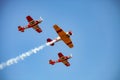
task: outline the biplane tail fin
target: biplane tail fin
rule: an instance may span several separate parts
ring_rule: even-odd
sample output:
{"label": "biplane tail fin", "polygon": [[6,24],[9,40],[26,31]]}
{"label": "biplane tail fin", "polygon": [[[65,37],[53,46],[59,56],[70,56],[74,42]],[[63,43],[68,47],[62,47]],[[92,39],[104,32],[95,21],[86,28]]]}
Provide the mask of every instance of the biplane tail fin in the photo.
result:
{"label": "biplane tail fin", "polygon": [[25,28],[20,26],[18,26],[18,31],[24,32]]}
{"label": "biplane tail fin", "polygon": [[[48,38],[47,41],[48,42],[52,42],[52,39]],[[49,44],[52,46],[54,46],[54,43],[51,43],[53,44]]]}
{"label": "biplane tail fin", "polygon": [[54,65],[55,63],[55,61],[51,60],[49,60],[49,64]]}

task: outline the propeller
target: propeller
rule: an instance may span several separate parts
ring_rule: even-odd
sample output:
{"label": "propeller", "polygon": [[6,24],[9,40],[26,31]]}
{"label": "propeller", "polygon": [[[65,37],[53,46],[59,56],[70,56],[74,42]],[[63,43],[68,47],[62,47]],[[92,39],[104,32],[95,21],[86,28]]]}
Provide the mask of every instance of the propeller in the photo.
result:
{"label": "propeller", "polygon": [[43,19],[44,18],[40,17],[40,20],[43,21]]}
{"label": "propeller", "polygon": [[72,54],[70,54],[71,59],[72,58]]}

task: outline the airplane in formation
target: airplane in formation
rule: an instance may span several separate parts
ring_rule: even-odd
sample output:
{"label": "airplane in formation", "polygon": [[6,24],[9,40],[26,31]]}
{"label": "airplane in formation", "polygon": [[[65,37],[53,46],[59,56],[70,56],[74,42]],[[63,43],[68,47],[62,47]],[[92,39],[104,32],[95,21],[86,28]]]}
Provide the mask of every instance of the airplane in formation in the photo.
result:
{"label": "airplane in formation", "polygon": [[48,43],[52,46],[54,46],[54,42],[55,43],[62,40],[69,48],[72,48],[73,46],[73,44],[70,38],[70,37],[72,34],[72,32],[71,31],[67,32],[64,32],[59,26],[55,24],[54,26],[53,24],[53,27],[59,36],[55,39],[53,40],[49,38],[47,39],[47,43]]}
{"label": "airplane in formation", "polygon": [[59,59],[54,61],[55,60],[51,60],[50,58],[49,63],[49,64],[54,65],[56,63],[62,62],[62,63],[68,67],[69,65],[70,67],[70,62],[69,64],[68,59],[72,58],[72,55],[68,56],[64,56],[60,51],[58,54]]}
{"label": "airplane in formation", "polygon": [[32,28],[38,32],[38,33],[42,32],[42,30],[39,26],[38,24],[42,22],[43,20],[40,16],[40,20],[32,20],[34,19],[30,16],[27,16],[26,18],[28,22],[28,25],[24,26],[25,27],[19,26],[18,25],[18,30],[22,32],[24,32],[25,29]]}

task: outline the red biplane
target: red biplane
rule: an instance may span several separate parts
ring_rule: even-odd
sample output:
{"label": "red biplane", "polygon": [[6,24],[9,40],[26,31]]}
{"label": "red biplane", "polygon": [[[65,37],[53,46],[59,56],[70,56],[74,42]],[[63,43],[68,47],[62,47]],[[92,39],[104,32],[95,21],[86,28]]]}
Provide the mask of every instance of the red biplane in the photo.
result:
{"label": "red biplane", "polygon": [[73,46],[73,44],[70,38],[70,37],[72,34],[72,32],[71,31],[67,32],[64,32],[59,26],[55,24],[53,27],[59,36],[55,39],[53,40],[49,38],[47,39],[47,43],[52,46],[55,45],[53,44],[61,40],[69,47],[72,48]]}
{"label": "red biplane", "polygon": [[61,52],[59,53],[58,54],[59,59],[55,61],[51,60],[49,60],[49,64],[54,65],[56,63],[62,62],[64,64],[68,67],[69,65],[70,67],[70,62],[69,64],[68,59],[72,58],[72,55],[68,56],[64,56]]}
{"label": "red biplane", "polygon": [[42,32],[42,31],[38,24],[42,22],[43,21],[41,17],[40,20],[32,20],[34,19],[30,16],[27,16],[26,18],[28,22],[28,25],[23,27],[19,26],[18,25],[18,30],[22,32],[24,32],[25,29],[32,28],[38,32],[38,33]]}

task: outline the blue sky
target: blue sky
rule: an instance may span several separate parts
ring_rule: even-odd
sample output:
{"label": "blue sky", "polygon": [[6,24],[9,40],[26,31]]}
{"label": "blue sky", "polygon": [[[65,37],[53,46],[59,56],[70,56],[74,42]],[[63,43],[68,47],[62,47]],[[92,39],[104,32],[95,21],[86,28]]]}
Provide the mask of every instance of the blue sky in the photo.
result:
{"label": "blue sky", "polygon": [[[71,38],[74,44],[74,48],[70,49],[62,42],[63,41],[56,43],[54,47],[49,46],[40,51],[36,54],[31,55],[31,56],[24,59],[24,60],[5,68],[2,70],[0,70],[0,80],[61,80],[59,79],[68,80],[119,80],[120,78],[120,42],[120,6],[120,1],[116,0],[79,0],[62,0],[58,1],[54,0],[49,1],[47,0],[19,0],[21,1],[13,0],[0,0],[0,22],[1,26],[0,33],[0,45],[0,63],[4,62],[21,54],[41,45],[46,43],[46,39],[49,38],[55,39],[58,36],[54,30],[53,27],[54,24],[58,24],[61,28],[65,30],[65,31],[72,30],[73,34]],[[38,20],[40,16],[43,18],[43,22],[39,25],[43,31],[42,33],[38,33],[31,29],[26,30],[23,34],[16,29],[19,25],[23,26],[28,24],[27,20],[24,18],[28,15],[32,16],[34,19]],[[73,54],[73,58],[69,60],[72,66],[67,67],[60,63],[53,66],[48,64],[49,58],[54,60],[58,59],[57,52],[61,52],[65,55]]]}

